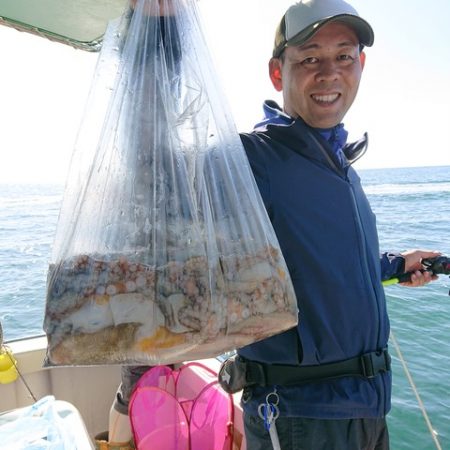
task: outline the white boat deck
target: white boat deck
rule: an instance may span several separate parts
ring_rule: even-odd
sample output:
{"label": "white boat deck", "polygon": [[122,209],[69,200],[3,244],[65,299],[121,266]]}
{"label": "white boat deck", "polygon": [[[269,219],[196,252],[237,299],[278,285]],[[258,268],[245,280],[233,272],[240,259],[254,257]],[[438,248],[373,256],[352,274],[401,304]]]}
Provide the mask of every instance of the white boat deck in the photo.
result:
{"label": "white boat deck", "polygon": [[[45,355],[47,343],[46,337],[36,337],[12,342],[7,345],[12,351],[17,361],[17,366],[26,383],[36,399],[52,394],[63,407],[68,406],[65,402],[69,403],[81,416],[87,432],[91,439],[100,432],[107,430],[108,426],[109,411],[120,381],[120,366],[51,367],[43,369],[42,365]],[[23,380],[19,377],[16,381],[6,384],[0,384],[0,413],[17,409],[33,404],[34,400],[30,394]],[[243,435],[242,412],[239,403],[240,394],[234,395],[235,411],[234,423],[237,433]],[[202,360],[202,362],[217,371],[220,365],[219,361],[215,359]],[[193,382],[203,383],[198,373],[193,373]],[[246,450],[244,441],[240,450]]]}

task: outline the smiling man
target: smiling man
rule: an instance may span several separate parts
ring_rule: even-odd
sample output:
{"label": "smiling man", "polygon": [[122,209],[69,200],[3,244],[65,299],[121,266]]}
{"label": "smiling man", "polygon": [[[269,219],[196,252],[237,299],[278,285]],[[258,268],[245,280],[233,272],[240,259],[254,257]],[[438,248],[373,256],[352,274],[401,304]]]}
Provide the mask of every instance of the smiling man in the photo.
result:
{"label": "smiling man", "polygon": [[271,59],[269,66],[271,79],[274,86],[278,91],[283,91],[284,111],[293,118],[301,117],[308,125],[318,128],[330,128],[340,123],[356,96],[365,60],[365,54],[360,52],[358,36],[351,26],[337,21],[326,24],[322,27],[304,44],[297,46],[288,46],[279,57]]}
{"label": "smiling man", "polygon": [[409,271],[414,272],[408,286],[422,286],[434,278],[420,271],[422,258],[436,257],[439,253],[419,250],[380,254],[375,219],[352,163],[363,154],[367,144],[367,135],[355,143],[347,143],[347,134],[342,121],[356,97],[365,62],[364,48],[372,46],[374,39],[373,29],[352,6],[342,0],[303,0],[290,7],[284,15],[276,32],[273,55],[269,63],[269,74],[275,89],[283,93],[283,109],[271,100],[264,103],[265,118],[252,133],[240,135],[253,172],[288,266],[297,297],[299,313],[299,326],[281,334],[239,349],[237,358],[223,365],[232,375],[224,383],[241,380],[247,450],[279,449],[286,450],[387,450],[390,445],[385,415],[390,411],[391,393],[390,357],[388,352],[389,324],[385,297],[381,281]]}

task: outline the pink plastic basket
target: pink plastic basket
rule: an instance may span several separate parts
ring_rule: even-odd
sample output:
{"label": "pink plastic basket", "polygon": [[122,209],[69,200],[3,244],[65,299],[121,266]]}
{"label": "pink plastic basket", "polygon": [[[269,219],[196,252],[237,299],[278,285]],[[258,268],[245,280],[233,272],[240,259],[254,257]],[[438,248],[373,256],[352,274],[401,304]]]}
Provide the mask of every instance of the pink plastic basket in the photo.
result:
{"label": "pink plastic basket", "polygon": [[166,366],[157,366],[150,369],[143,375],[136,385],[130,401],[129,412],[135,442],[138,450],[232,450],[233,440],[234,407],[231,395],[224,392],[217,381],[217,373],[202,364],[195,362],[191,362],[174,371]]}

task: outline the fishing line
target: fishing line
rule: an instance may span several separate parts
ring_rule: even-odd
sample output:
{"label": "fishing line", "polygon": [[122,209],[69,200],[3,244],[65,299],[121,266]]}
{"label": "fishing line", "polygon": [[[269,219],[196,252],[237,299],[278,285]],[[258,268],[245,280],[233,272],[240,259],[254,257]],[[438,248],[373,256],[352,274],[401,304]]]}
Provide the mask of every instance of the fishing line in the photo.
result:
{"label": "fishing line", "polygon": [[390,336],[402,365],[405,373],[418,402],[419,407],[421,411],[434,442],[437,450],[442,450],[442,447],[437,436],[437,432],[434,430],[428,415],[424,404],[421,398],[410,372],[405,359],[404,358],[401,351],[397,340],[392,330],[391,331],[391,336]]}
{"label": "fishing line", "polygon": [[[35,396],[32,391],[21,372],[18,367],[16,362],[13,357],[12,357],[10,352],[8,352],[8,355],[12,363],[15,367],[20,378],[24,384],[29,394],[34,401],[35,402],[37,402],[37,398]],[[1,347],[4,348],[6,348],[6,346]]]}
{"label": "fishing line", "polygon": [[34,401],[35,402],[37,402],[37,400],[31,389],[26,381],[19,368],[15,359],[12,355],[12,353],[10,349],[3,343],[3,329],[0,321],[0,354],[4,353],[10,360],[12,364],[15,368],[20,378],[24,384],[29,394]]}

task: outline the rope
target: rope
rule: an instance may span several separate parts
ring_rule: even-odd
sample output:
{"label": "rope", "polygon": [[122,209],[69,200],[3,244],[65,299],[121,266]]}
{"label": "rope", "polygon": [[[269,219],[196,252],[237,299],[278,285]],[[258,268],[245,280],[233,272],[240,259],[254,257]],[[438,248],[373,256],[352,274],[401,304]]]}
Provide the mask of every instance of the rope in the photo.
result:
{"label": "rope", "polygon": [[[11,361],[11,362],[14,366],[20,378],[24,384],[30,395],[34,401],[35,403],[37,400],[28,384],[19,369],[15,360],[11,355],[13,354],[11,353],[6,351],[5,353]],[[0,320],[0,353],[3,349],[7,350],[7,348],[5,344],[4,346],[3,339],[3,330],[2,325]]]}
{"label": "rope", "polygon": [[424,404],[420,396],[417,388],[412,377],[405,360],[400,349],[398,342],[394,334],[391,329],[391,339],[394,344],[397,354],[400,360],[407,378],[414,393],[418,402],[419,407],[425,420],[426,424],[434,442],[437,450],[442,450],[442,447],[439,441],[437,436],[437,432],[434,430],[428,415]]}
{"label": "rope", "polygon": [[[9,352],[6,352],[6,353],[14,366],[18,373],[20,378],[24,384],[34,402],[37,402],[37,400],[31,389],[25,379],[18,367],[18,366],[15,360],[11,355],[13,355]],[[4,344],[0,349],[7,348]]]}

